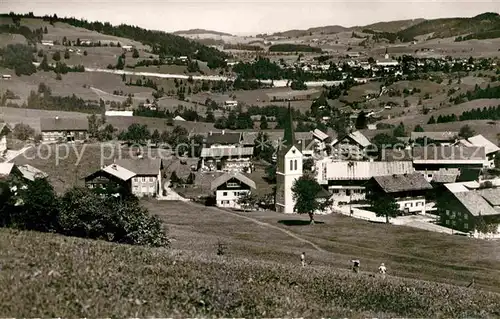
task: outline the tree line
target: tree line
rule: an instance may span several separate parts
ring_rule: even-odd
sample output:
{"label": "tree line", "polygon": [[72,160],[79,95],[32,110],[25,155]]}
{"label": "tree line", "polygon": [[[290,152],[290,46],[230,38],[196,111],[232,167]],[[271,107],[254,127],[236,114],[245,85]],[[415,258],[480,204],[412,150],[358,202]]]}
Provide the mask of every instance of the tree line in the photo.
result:
{"label": "tree line", "polygon": [[95,113],[100,114],[105,112],[105,105],[96,101],[86,101],[78,97],[74,94],[70,96],[54,96],[48,86],[43,83],[40,83],[37,92],[31,91],[28,97],[25,107],[33,109],[58,110],[89,113]]}
{"label": "tree line", "polygon": [[496,107],[491,106],[489,107],[484,107],[483,109],[477,108],[469,111],[465,111],[460,115],[458,116],[454,114],[446,115],[439,115],[436,120],[432,115],[426,124],[445,123],[458,121],[477,120],[500,120],[500,105]]}
{"label": "tree line", "polygon": [[313,47],[308,45],[300,44],[296,44],[282,43],[284,44],[279,44],[271,45],[268,49],[269,52],[304,52],[321,53],[322,49],[318,47]]}

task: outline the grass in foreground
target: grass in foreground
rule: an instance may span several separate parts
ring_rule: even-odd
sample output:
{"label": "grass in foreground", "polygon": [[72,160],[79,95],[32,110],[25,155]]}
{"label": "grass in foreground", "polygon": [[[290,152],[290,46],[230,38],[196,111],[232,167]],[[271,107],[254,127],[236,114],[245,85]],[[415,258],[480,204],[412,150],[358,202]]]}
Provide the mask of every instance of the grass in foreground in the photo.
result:
{"label": "grass in foreground", "polygon": [[201,316],[250,317],[316,316],[325,315],[336,317],[345,316],[353,318],[406,316],[417,317],[500,317],[500,295],[476,290],[388,277],[383,278],[332,270],[324,267],[304,268],[270,262],[254,261],[205,253],[159,249],[151,249],[28,232],[0,230],[0,253],[2,268],[0,275],[0,316],[29,317],[39,316],[52,317],[152,316],[161,317]]}

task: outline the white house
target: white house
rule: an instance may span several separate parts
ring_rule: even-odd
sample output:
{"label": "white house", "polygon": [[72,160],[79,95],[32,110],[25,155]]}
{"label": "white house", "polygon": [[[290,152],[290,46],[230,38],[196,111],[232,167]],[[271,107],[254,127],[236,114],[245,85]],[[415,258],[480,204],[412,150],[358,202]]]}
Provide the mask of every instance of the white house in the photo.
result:
{"label": "white house", "polygon": [[132,51],[133,48],[135,48],[131,45],[122,45],[122,49],[126,51]]}
{"label": "white house", "polygon": [[227,208],[240,209],[241,205],[239,202],[240,198],[249,194],[256,188],[255,182],[248,177],[238,172],[234,172],[230,173],[226,173],[212,181],[211,186],[211,190],[215,192],[216,200],[216,206]]}
{"label": "white house", "polygon": [[224,106],[229,107],[234,107],[238,106],[238,101],[235,101],[229,100],[224,102]]}
{"label": "white house", "polygon": [[411,161],[385,161],[381,162],[375,161],[371,162],[367,161],[334,161],[330,158],[325,158],[315,162],[315,171],[317,172],[316,179],[319,184],[325,186],[332,194],[332,199],[336,204],[348,203],[356,201],[364,200],[366,195],[366,183],[373,177],[379,176],[410,174],[415,172]]}
{"label": "white house", "polygon": [[360,161],[365,160],[369,158],[369,148],[372,144],[367,137],[363,135],[360,131],[356,131],[343,136],[341,136],[333,141],[331,144],[332,152],[332,158],[335,160],[355,160]]}
{"label": "white house", "polygon": [[105,116],[124,116],[129,117],[133,116],[133,111],[124,111],[108,110],[109,111],[105,111]]}
{"label": "white house", "polygon": [[54,46],[54,41],[50,40],[43,40],[41,41],[42,45],[47,46]]}
{"label": "white house", "polygon": [[484,147],[487,159],[487,166],[493,169],[496,155],[500,150],[500,148],[492,142],[487,139],[481,135],[477,135],[467,139],[462,139],[457,142],[457,144],[467,147]]}
{"label": "white house", "polygon": [[399,174],[373,177],[370,181],[370,189],[384,193],[394,198],[394,199],[399,206],[399,211],[407,213],[425,213],[426,201],[426,191],[432,190],[432,185],[428,182],[422,174],[416,173],[411,174]]}
{"label": "white house", "polygon": [[9,80],[13,77],[9,74],[4,74],[0,77],[4,80]]}

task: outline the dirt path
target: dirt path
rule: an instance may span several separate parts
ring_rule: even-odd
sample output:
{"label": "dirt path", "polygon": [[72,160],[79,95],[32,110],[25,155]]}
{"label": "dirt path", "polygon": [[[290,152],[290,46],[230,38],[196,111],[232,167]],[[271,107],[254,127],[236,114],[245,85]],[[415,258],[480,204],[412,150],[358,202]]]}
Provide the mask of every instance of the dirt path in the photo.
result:
{"label": "dirt path", "polygon": [[[218,208],[212,207],[206,207],[207,209],[225,214],[234,216],[239,218],[248,220],[258,225],[274,229],[279,231],[299,241],[307,244],[311,246],[316,250],[325,253],[329,252],[314,243],[310,241],[299,236],[292,232],[277,226],[264,222],[258,220],[254,218],[246,216],[226,210]],[[190,202],[188,203],[198,207],[201,205]]]}
{"label": "dirt path", "polygon": [[[467,268],[471,270],[477,270],[500,273],[500,270],[475,266],[460,264],[455,264],[440,262],[441,261],[410,255],[394,253],[389,251],[370,248],[342,242],[334,242],[338,245],[355,248],[356,249],[369,251],[377,253],[389,255],[394,257],[403,258],[415,261],[432,264],[437,266],[453,268],[454,267],[460,267]],[[239,218],[248,220],[256,224],[273,229],[277,230],[295,239],[311,246],[316,250],[323,253],[332,253],[309,240],[299,236],[293,232],[260,220],[230,211],[214,207],[204,207],[207,209],[221,213],[234,216]],[[187,202],[191,205],[199,207],[201,205],[191,202]]]}

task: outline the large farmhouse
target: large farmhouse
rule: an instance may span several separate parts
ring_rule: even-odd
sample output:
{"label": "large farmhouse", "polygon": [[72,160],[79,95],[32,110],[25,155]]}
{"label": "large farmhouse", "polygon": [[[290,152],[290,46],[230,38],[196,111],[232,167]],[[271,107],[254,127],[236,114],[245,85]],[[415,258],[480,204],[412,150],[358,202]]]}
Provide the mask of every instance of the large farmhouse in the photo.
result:
{"label": "large farmhouse", "polygon": [[113,164],[106,166],[90,175],[85,178],[85,183],[88,188],[95,189],[104,189],[118,192],[125,191],[133,194],[138,197],[144,197],[146,196],[153,197],[162,195],[162,184],[161,177],[162,161],[158,159],[141,158],[134,159],[118,159]]}
{"label": "large farmhouse", "polygon": [[445,184],[446,190],[438,197],[438,211],[442,225],[459,231],[470,233],[472,236],[482,238],[500,238],[500,188],[472,189],[465,187],[460,184]]}
{"label": "large farmhouse", "polygon": [[251,159],[253,155],[253,147],[243,145],[241,133],[228,133],[224,131],[220,133],[209,133],[206,140],[200,156],[201,160],[201,169],[205,171],[223,171],[228,172],[232,171],[249,172],[251,171]]}
{"label": "large farmhouse", "polygon": [[45,143],[68,142],[82,142],[88,139],[89,133],[88,119],[64,118],[56,117],[54,118],[43,118],[40,120],[40,124],[42,136],[42,141]]}
{"label": "large farmhouse", "polygon": [[215,192],[216,198],[216,206],[220,207],[229,208],[240,209],[241,207],[240,199],[249,194],[256,188],[255,182],[248,177],[238,172],[234,172],[230,173],[226,173],[212,181],[211,186],[211,190]]}
{"label": "large farmhouse", "polygon": [[407,213],[425,213],[426,203],[425,193],[433,188],[431,185],[420,173],[413,173],[415,174],[410,174],[378,176],[372,178],[369,183],[369,188],[373,191],[382,193],[392,196],[399,206],[399,211]]}

